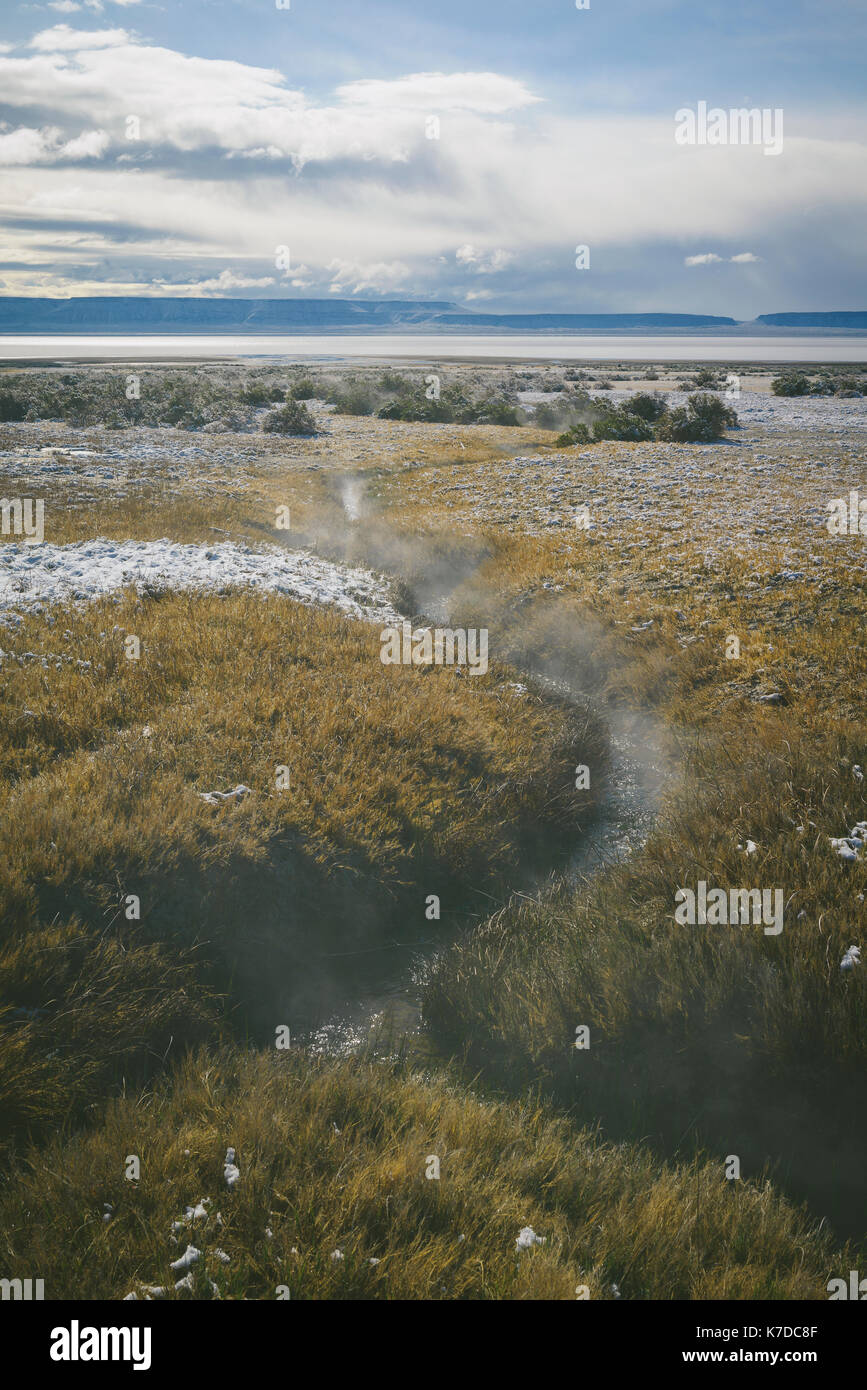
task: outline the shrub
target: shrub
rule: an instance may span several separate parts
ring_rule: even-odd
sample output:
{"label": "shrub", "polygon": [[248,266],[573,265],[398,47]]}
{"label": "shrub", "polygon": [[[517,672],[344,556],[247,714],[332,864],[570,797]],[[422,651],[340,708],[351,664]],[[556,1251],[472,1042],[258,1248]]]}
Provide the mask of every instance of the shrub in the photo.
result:
{"label": "shrub", "polygon": [[429,399],[423,390],[417,387],[407,393],[387,403],[377,413],[381,419],[421,422],[453,422],[457,417],[457,411],[468,409],[468,403],[461,393],[454,391],[444,391],[439,398]]}
{"label": "shrub", "polygon": [[857,379],[852,377],[844,377],[837,380],[836,384],[835,395],[845,397],[850,397],[861,396],[863,389],[863,383]]}
{"label": "shrub", "polygon": [[0,399],[0,422],[16,422],[23,421],[27,414],[27,403],[9,394],[1,394]]}
{"label": "shrub", "polygon": [[287,393],[287,400],[300,401],[305,401],[315,398],[317,394],[317,390],[315,382],[310,377],[305,377],[291,385]]}
{"label": "shrub", "polygon": [[714,389],[719,387],[719,376],[716,370],[706,367],[701,367],[694,375],[692,379],[692,385],[697,388],[709,388]]}
{"label": "shrub", "polygon": [[708,393],[700,393],[689,397],[685,405],[663,415],[657,423],[656,438],[664,441],[689,443],[712,442],[722,437],[725,428],[737,425],[737,414],[725,405],[719,397]]}
{"label": "shrub", "polygon": [[810,381],[804,374],[792,372],[787,372],[774,379],[771,384],[771,390],[776,396],[789,397],[802,396],[810,393]]}
{"label": "shrub", "polygon": [[594,440],[646,441],[653,438],[653,431],[650,424],[644,419],[623,409],[614,409],[607,412],[592,425]]}
{"label": "shrub", "polygon": [[243,395],[243,399],[245,403],[255,407],[270,404],[273,398],[272,389],[258,382],[247,387]]}
{"label": "shrub", "polygon": [[524,422],[524,416],[516,404],[504,396],[489,395],[467,407],[458,417],[464,423],[475,423],[518,426]]}
{"label": "shrub", "polygon": [[587,425],[582,422],[575,422],[570,429],[559,436],[556,442],[559,447],[567,447],[576,444],[588,444],[592,442],[590,432]]}
{"label": "shrub", "polygon": [[598,408],[583,387],[577,387],[569,381],[562,383],[561,391],[550,400],[540,402],[533,413],[531,423],[545,429],[570,430],[575,424],[592,417]]}
{"label": "shrub", "polygon": [[289,401],[283,406],[269,413],[263,424],[263,430],[270,433],[277,433],[296,436],[311,436],[317,433],[316,424],[306,405],[298,401]]}
{"label": "shrub", "polygon": [[345,388],[337,387],[330,392],[327,398],[335,407],[337,413],[355,416],[367,416],[375,413],[379,404],[375,391],[365,382],[349,382]]}
{"label": "shrub", "polygon": [[382,373],[379,382],[379,387],[382,391],[399,394],[407,394],[414,389],[411,379],[398,372],[387,370]]}
{"label": "shrub", "polygon": [[665,414],[667,407],[664,397],[658,392],[652,393],[639,393],[630,398],[623,403],[622,410],[651,423],[655,423]]}

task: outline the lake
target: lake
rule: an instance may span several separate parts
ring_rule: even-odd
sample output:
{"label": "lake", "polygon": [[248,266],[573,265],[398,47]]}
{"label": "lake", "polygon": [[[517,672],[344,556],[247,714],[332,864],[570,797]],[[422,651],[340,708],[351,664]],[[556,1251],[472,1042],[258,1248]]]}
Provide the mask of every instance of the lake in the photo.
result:
{"label": "lake", "polygon": [[64,359],[69,360],[267,358],[319,361],[338,361],[355,359],[494,360],[688,362],[834,363],[867,361],[867,336],[740,336],[508,335],[231,335],[177,335],[0,335],[0,360]]}

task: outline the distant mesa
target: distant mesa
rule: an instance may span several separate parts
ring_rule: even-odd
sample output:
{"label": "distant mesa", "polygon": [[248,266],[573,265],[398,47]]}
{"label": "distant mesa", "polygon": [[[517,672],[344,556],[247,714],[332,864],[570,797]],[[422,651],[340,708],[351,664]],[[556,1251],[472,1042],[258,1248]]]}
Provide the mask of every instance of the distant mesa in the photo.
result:
{"label": "distant mesa", "polygon": [[734,330],[755,336],[787,330],[867,331],[867,312],[790,313],[763,315],[749,324],[724,316],[669,313],[515,313],[503,314],[471,311],[449,301],[325,299],[256,299],[108,296],[62,298],[0,297],[0,334],[261,334],[367,334],[371,333],[530,334],[728,333]]}
{"label": "distant mesa", "polygon": [[437,315],[460,307],[446,301],[365,301],[333,299],[208,299],[179,297],[109,296],[56,299],[28,298],[0,298],[0,332],[14,333],[65,332],[88,333],[295,333],[350,332],[427,326]]}
{"label": "distant mesa", "polygon": [[839,311],[783,313],[759,315],[756,322],[776,327],[795,328],[827,328],[857,330],[867,330],[867,311]]}
{"label": "distant mesa", "polygon": [[459,311],[437,315],[437,322],[446,327],[482,330],[505,330],[511,332],[573,333],[578,332],[611,332],[734,327],[737,321],[728,317],[705,315],[662,313],[603,314],[493,314]]}

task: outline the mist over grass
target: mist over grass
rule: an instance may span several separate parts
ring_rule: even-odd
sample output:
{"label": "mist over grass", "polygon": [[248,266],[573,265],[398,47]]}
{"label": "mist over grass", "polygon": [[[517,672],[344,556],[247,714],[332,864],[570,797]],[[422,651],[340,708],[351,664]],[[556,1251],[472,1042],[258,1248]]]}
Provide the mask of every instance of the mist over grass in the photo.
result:
{"label": "mist over grass", "polygon": [[[0,1032],[0,1110],[5,1138],[81,1107],[119,1076],[145,1075],[207,1033],[221,996],[234,1028],[268,1038],[280,1022],[309,1028],[340,1003],[368,954],[396,934],[407,946],[431,932],[444,940],[508,888],[525,863],[555,859],[593,817],[596,790],[576,791],[573,770],[577,762],[604,757],[603,731],[586,711],[517,694],[503,664],[470,679],[447,667],[418,672],[380,664],[378,629],[283,599],[239,593],[212,596],[165,593],[148,599],[131,594],[29,616],[25,636],[5,635],[3,706],[0,710],[0,766],[3,772],[0,972],[5,1026]],[[203,804],[201,793],[240,785],[251,789],[245,800],[219,808]],[[141,642],[142,660],[126,660],[124,638],[132,631]],[[443,913],[432,925],[424,908],[433,893]],[[289,789],[277,787],[278,765],[289,768]],[[138,916],[126,915],[130,893],[138,900]]]}

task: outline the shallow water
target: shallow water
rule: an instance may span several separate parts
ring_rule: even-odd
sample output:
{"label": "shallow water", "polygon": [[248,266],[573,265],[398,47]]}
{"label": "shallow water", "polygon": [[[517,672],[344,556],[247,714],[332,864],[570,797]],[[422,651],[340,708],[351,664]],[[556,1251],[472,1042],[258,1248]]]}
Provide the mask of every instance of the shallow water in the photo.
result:
{"label": "shallow water", "polygon": [[335,361],[358,358],[379,359],[473,359],[573,361],[592,360],[653,361],[786,362],[867,363],[867,337],[694,335],[478,335],[436,334],[412,335],[200,335],[0,335],[0,360],[68,359],[105,360],[161,360],[265,357],[290,360]]}

